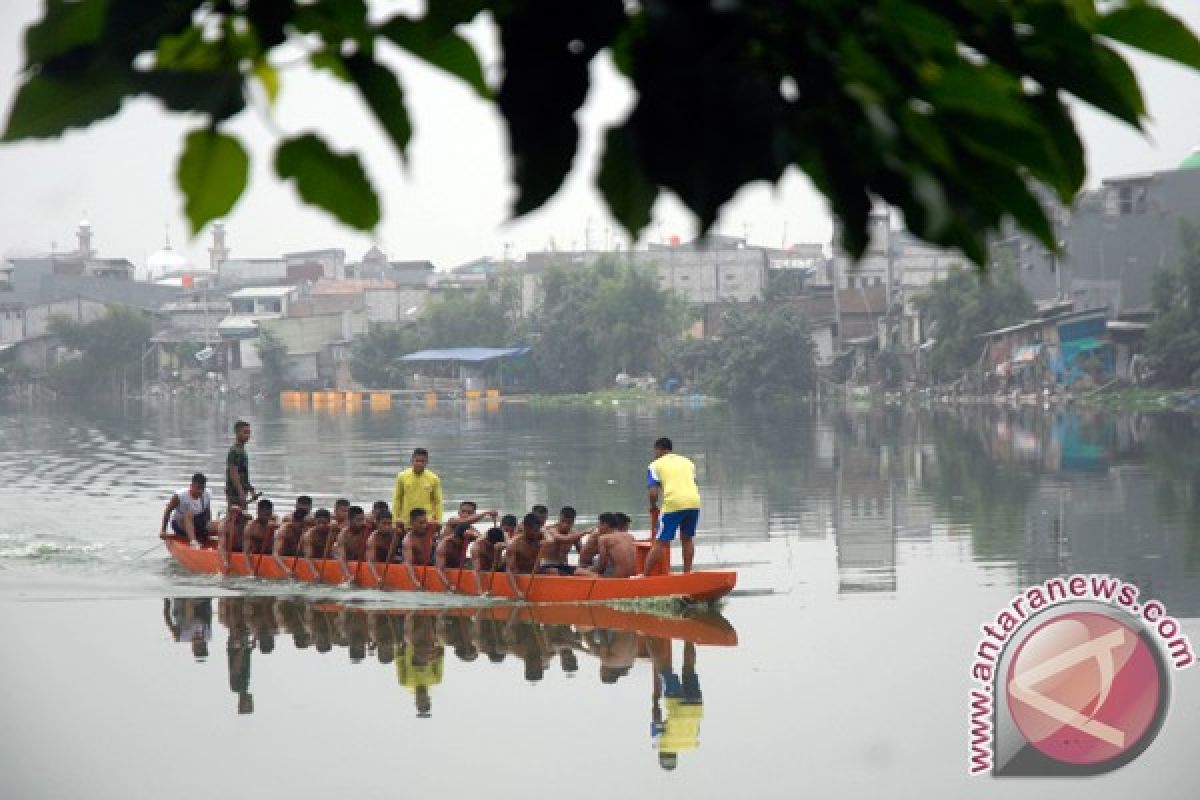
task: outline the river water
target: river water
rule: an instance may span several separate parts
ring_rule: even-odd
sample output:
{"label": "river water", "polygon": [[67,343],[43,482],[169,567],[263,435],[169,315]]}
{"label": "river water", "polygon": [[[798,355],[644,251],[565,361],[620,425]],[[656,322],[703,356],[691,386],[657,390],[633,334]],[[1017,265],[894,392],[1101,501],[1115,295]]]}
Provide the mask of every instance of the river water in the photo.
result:
{"label": "river water", "polygon": [[[792,797],[1187,797],[1196,791],[1189,764],[1200,736],[1200,685],[1194,669],[1173,673],[1166,722],[1154,743],[1131,764],[1102,777],[1015,780],[968,776],[968,693],[979,630],[1023,587],[1067,573],[1112,573],[1160,600],[1194,642],[1200,639],[1200,421],[1195,417],[995,409],[931,410],[872,407],[757,413],[720,406],[536,408],[519,405],[404,407],[385,412],[282,411],[270,403],[175,403],[127,410],[0,408],[0,678],[5,683],[0,798],[411,796],[411,792],[521,796]],[[575,506],[587,523],[603,510],[626,510],[645,528],[643,477],[652,439],[665,434],[696,463],[704,501],[696,562],[739,570],[739,589],[715,611],[678,613],[673,608],[591,609],[474,608],[444,598],[229,580],[183,573],[153,544],[162,505],[194,470],[219,477],[234,420],[251,421],[251,479],[280,505],[305,492],[325,506],[343,494],[363,503],[389,498],[392,479],[414,446],[428,447],[450,504],[464,498],[517,514],[535,503]]]}

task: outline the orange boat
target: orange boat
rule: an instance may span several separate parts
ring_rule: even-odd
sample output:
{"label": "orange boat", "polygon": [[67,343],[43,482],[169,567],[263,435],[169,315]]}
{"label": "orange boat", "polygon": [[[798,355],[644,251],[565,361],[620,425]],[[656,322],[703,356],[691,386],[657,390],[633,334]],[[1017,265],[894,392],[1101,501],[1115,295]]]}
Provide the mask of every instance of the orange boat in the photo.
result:
{"label": "orange boat", "polygon": [[[736,573],[731,571],[697,571],[675,574],[667,572],[664,563],[662,574],[631,578],[605,578],[540,574],[515,576],[518,586],[530,603],[571,603],[617,601],[650,598],[678,598],[691,602],[713,601],[729,593],[736,584]],[[386,570],[384,586],[376,587],[366,567],[356,562],[350,562],[354,567],[354,584],[363,588],[383,588],[402,591],[428,590],[478,596],[485,593],[500,599],[516,599],[505,572],[482,573],[479,586],[471,569],[445,569],[450,586],[445,586],[434,567],[413,567],[420,585],[413,585],[403,565],[393,564]],[[192,548],[182,539],[163,536],[168,551],[184,568],[197,573],[218,574],[222,572],[217,551],[214,547]],[[230,574],[280,580],[286,579],[270,555],[251,555],[249,571],[242,553],[232,553]],[[295,566],[296,578],[300,581],[341,584],[340,564],[334,559],[315,559],[316,573],[311,570],[304,559],[298,559]],[[650,542],[639,542],[639,566],[643,561]],[[282,557],[290,565],[293,557]],[[378,570],[383,571],[385,565],[376,565]]]}

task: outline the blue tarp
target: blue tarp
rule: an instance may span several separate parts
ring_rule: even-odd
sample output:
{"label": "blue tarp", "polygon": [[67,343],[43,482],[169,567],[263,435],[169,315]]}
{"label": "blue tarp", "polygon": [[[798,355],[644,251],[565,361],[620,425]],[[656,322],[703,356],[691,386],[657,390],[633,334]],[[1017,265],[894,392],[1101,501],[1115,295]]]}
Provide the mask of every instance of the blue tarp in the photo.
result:
{"label": "blue tarp", "polygon": [[531,347],[494,348],[468,347],[447,349],[425,350],[411,353],[399,358],[404,362],[439,362],[482,363],[498,359],[510,358],[526,355],[531,351]]}

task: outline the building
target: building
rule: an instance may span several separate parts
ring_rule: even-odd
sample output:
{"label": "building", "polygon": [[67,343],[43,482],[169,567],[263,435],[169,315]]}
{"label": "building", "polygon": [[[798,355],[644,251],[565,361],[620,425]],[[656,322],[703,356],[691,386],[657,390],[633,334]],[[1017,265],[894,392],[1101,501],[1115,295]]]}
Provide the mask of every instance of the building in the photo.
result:
{"label": "building", "polygon": [[487,389],[513,389],[524,388],[525,359],[532,350],[528,347],[496,348],[470,347],[419,351],[405,355],[399,360],[414,369],[413,387],[447,391],[482,392]]}
{"label": "building", "polygon": [[1041,191],[1043,204],[1054,225],[1061,252],[1056,254],[1025,233],[1011,227],[992,246],[993,262],[1008,260],[1017,265],[1019,277],[1038,303],[1069,300],[1077,307],[1108,307],[1112,316],[1122,317],[1150,311],[1153,275],[1158,270],[1176,267],[1183,255],[1179,236],[1182,221],[1200,221],[1200,147],[1175,169],[1109,178],[1097,189],[1082,192],[1071,209],[1063,209],[1047,191]]}
{"label": "building", "polygon": [[265,320],[281,319],[287,317],[292,307],[298,300],[298,289],[292,286],[267,286],[263,287],[245,287],[229,294],[230,313],[219,322],[217,331],[221,339],[227,345],[231,380],[235,377],[234,370],[254,370],[262,367],[256,347],[260,329],[259,324]]}
{"label": "building", "polygon": [[346,310],[338,312],[316,314],[300,317],[263,319],[258,324],[261,330],[268,331],[277,338],[286,350],[285,366],[287,379],[294,384],[322,385],[345,389],[351,385],[349,365],[349,349],[354,337],[364,335],[369,327],[364,310]]}

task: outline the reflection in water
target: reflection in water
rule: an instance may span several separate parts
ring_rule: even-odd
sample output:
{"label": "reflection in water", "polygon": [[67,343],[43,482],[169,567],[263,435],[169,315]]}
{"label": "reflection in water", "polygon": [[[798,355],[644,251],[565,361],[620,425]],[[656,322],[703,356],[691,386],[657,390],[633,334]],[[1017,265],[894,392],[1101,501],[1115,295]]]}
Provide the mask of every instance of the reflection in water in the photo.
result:
{"label": "reflection in water", "polygon": [[[275,650],[275,636],[288,635],[295,650],[327,654],[344,647],[352,664],[370,657],[395,670],[397,685],[410,694],[417,718],[429,718],[434,712],[434,693],[443,689],[448,651],[460,663],[502,663],[511,657],[522,662],[525,681],[540,682],[555,663],[567,676],[595,674],[601,684],[613,684],[628,677],[639,659],[652,664],[651,728],[661,767],[673,770],[679,753],[697,749],[703,702],[697,670],[697,645],[736,646],[737,634],[727,620],[714,610],[669,616],[597,606],[520,606],[442,609],[374,610],[294,596],[278,597],[218,597],[218,620],[227,631],[227,665],[230,690],[237,696],[237,714],[254,713],[251,679],[252,656],[267,657]],[[208,598],[176,598],[163,600],[163,617],[175,642],[190,642],[196,659],[204,662],[211,633],[212,600]],[[677,639],[682,643],[682,669],[676,673],[673,657]]]}

